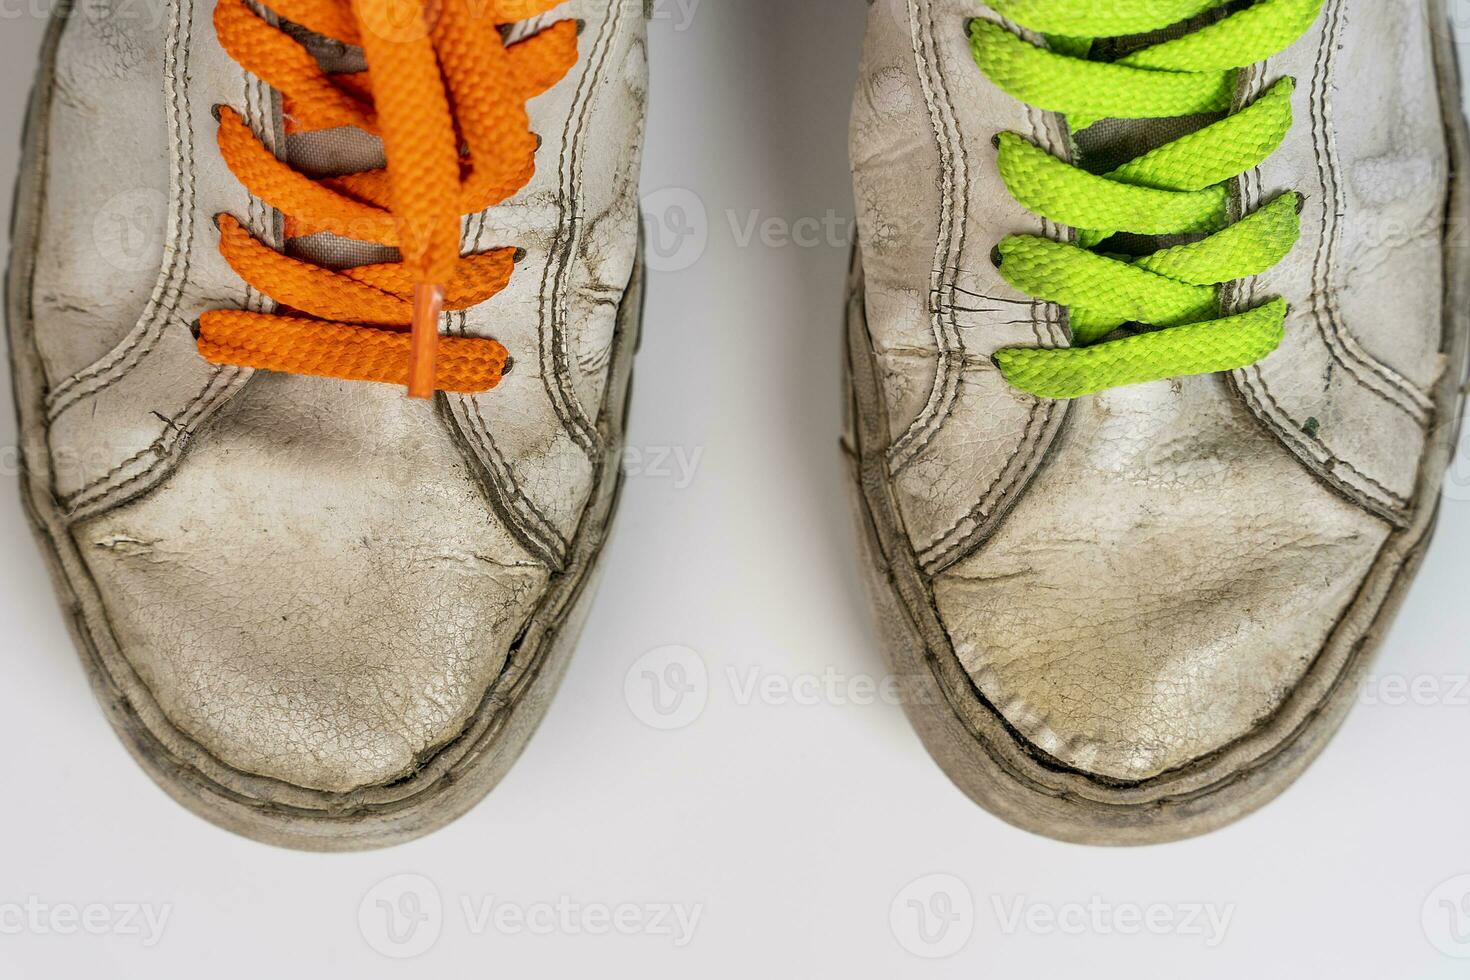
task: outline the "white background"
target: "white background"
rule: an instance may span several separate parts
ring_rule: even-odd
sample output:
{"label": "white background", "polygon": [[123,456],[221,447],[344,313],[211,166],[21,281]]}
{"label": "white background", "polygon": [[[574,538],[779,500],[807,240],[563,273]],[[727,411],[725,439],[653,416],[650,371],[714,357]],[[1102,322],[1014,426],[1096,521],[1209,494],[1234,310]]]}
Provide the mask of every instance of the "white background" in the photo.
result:
{"label": "white background", "polygon": [[[630,442],[638,452],[596,611],[562,692],[519,766],[471,816],[429,839],[380,854],[324,856],[277,851],[218,831],[171,803],[128,758],[96,708],[17,501],[14,452],[6,451],[0,506],[0,614],[6,627],[0,688],[0,975],[201,977],[431,975],[437,977],[1059,976],[1122,977],[1465,977],[1470,947],[1470,893],[1470,812],[1466,563],[1470,548],[1470,478],[1453,473],[1439,536],[1378,665],[1378,683],[1325,755],[1281,801],[1234,827],[1183,845],[1117,851],[1061,845],[1013,830],[969,803],[931,762],[895,705],[857,702],[883,670],[858,577],[840,454],[840,333],[851,209],[845,129],[865,6],[848,0],[663,0],[652,28],[653,94],[645,181],[662,231],[705,217],[708,244],[662,263],[688,267],[653,275]],[[672,645],[708,677],[708,704],[685,728],[664,731],[642,722],[624,680],[647,653]],[[22,0],[0,0],[0,186],[12,181],[23,105],[44,23]],[[698,910],[693,936],[589,934],[584,925],[627,904]],[[114,925],[106,935],[56,935],[69,909],[136,904],[168,918],[156,943]],[[395,961],[379,899],[402,900],[406,885],[443,913],[413,934],[421,959]],[[950,923],[920,937],[911,900]],[[1418,699],[1397,697],[1390,676],[1426,684]],[[1173,931],[1122,930],[1150,911]],[[549,904],[556,916],[516,932],[515,911],[538,917]],[[1223,936],[1211,933],[1205,911],[1229,919]],[[13,927],[28,905],[47,914]],[[804,246],[781,239],[784,227],[803,234]],[[749,222],[776,221],[747,241]],[[7,410],[0,445],[15,443]],[[752,681],[776,692],[747,696]]]}

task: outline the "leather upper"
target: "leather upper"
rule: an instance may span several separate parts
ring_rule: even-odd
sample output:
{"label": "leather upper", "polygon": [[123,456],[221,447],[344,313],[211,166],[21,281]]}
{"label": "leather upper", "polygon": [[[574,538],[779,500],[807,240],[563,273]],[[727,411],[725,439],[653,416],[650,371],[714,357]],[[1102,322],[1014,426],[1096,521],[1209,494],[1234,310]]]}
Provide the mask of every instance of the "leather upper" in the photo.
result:
{"label": "leather upper", "polygon": [[[218,253],[214,214],[234,213],[261,239],[280,245],[281,216],[244,192],[215,147],[214,104],[233,105],[268,143],[283,152],[279,107],[271,91],[232,62],[215,39],[207,0],[146,0],[125,17],[94,3],[77,7],[59,44],[46,163],[46,202],[33,291],[37,339],[46,373],[54,490],[105,604],[116,642],[171,722],[227,766],[309,789],[340,792],[399,779],[456,736],[484,699],[552,576],[563,570],[608,449],[597,421],[609,383],[615,322],[635,261],[638,227],[636,188],[647,80],[641,5],[571,0],[539,20],[582,19],[578,63],[561,83],[529,104],[533,130],[542,137],[534,180],[510,201],[465,221],[465,251],[513,245],[526,250],[506,291],[449,322],[448,331],[493,337],[509,348],[514,367],[499,388],[484,394],[412,402],[397,388],[210,366],[196,352],[190,324],[207,308],[271,308],[233,275]],[[537,29],[529,23],[512,27],[511,40]]]}
{"label": "leather upper", "polygon": [[1009,387],[989,358],[1002,346],[1065,346],[1063,313],[1007,286],[989,256],[1007,234],[1070,235],[1024,210],[1008,195],[995,165],[994,135],[1013,131],[1070,160],[1071,144],[1060,117],[1028,107],[1000,90],[976,67],[967,45],[967,21],[996,14],[968,0],[875,0],[852,128],[867,321],[891,433],[888,483],[916,563],[926,576],[951,646],[982,698],[1024,739],[1062,765],[1109,780],[1140,781],[1181,768],[1243,738],[1275,712],[1316,657],[1383,545],[1414,509],[1434,406],[1429,392],[1443,374],[1443,240],[1449,169],[1427,3],[1415,0],[1370,3],[1330,0],[1312,31],[1279,57],[1242,74],[1241,104],[1284,75],[1296,76],[1295,124],[1283,148],[1237,184],[1244,214],[1288,189],[1306,195],[1302,241],[1284,264],[1227,290],[1226,306],[1241,309],[1280,295],[1292,305],[1282,349],[1244,372],[1144,384],[1066,403],[1037,399]]}

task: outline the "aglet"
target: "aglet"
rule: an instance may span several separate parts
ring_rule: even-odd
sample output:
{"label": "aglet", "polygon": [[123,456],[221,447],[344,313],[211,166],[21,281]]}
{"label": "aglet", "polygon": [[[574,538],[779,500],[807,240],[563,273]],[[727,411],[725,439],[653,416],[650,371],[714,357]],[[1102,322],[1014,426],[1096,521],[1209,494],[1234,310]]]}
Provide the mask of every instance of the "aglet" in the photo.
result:
{"label": "aglet", "polygon": [[408,395],[413,398],[432,399],[436,389],[436,364],[439,339],[439,323],[444,307],[444,292],[441,286],[430,284],[415,285],[411,333]]}

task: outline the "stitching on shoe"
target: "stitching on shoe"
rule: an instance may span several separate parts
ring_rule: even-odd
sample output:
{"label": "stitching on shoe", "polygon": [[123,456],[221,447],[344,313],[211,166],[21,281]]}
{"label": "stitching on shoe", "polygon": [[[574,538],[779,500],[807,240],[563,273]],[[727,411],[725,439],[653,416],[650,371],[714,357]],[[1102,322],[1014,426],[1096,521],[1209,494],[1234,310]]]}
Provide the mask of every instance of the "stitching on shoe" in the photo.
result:
{"label": "stitching on shoe", "polygon": [[934,306],[930,318],[937,354],[935,378],[926,405],[904,433],[890,445],[887,455],[890,474],[896,475],[916,459],[950,415],[958,395],[960,362],[964,356],[963,340],[954,321],[953,274],[964,247],[963,236],[956,248],[956,235],[967,232],[969,162],[962,139],[951,140],[950,129],[957,129],[941,57],[929,55],[917,16],[922,3],[928,19],[928,46],[933,47],[937,31],[933,6],[925,0],[908,0],[911,47],[940,157],[942,183],[941,216],[943,227],[932,268],[929,301]]}
{"label": "stitching on shoe", "polygon": [[[1325,482],[1364,508],[1397,524],[1404,524],[1409,501],[1334,453],[1319,440],[1310,438],[1276,400],[1255,366],[1240,373],[1247,379],[1245,384],[1236,386],[1251,408],[1276,436],[1291,447],[1299,459],[1306,453],[1307,468]],[[1368,486],[1364,488],[1354,487],[1333,470],[1343,469]],[[1312,447],[1322,450],[1321,456],[1311,452]],[[1286,420],[1290,425],[1281,425],[1280,419]]]}
{"label": "stitching on shoe", "polygon": [[[218,403],[217,396],[242,376],[251,376],[234,367],[214,367],[199,390],[173,419],[167,420],[157,439],[82,487],[60,499],[72,522],[97,514],[120,502],[104,499],[113,492],[128,498],[136,486],[156,476],[155,470],[174,459],[176,446],[181,453],[191,435],[189,428]],[[137,354],[131,363],[88,392],[80,392],[73,401],[96,396],[126,378],[151,351],[177,316],[177,307],[191,278],[194,238],[195,183],[192,168],[196,136],[189,99],[189,44],[192,39],[192,12],[183,18],[181,6],[174,6],[175,14],[188,24],[177,34],[182,47],[179,82],[169,94],[175,109],[175,119],[184,121],[184,132],[174,125],[180,153],[188,161],[179,167],[180,180],[177,186],[188,230],[174,256],[183,255],[183,264],[176,291],[166,307],[158,309],[154,319],[160,326],[146,348]],[[243,97],[247,121],[257,124],[266,118],[259,101],[262,85],[245,79]],[[150,454],[156,457],[146,470],[128,475],[124,472]],[[251,196],[248,206],[252,216],[264,213],[264,206]],[[48,416],[48,425],[64,411],[65,405]],[[249,304],[254,290],[245,286],[245,302]]]}
{"label": "stitching on shoe", "polygon": [[[174,457],[174,447],[184,448],[193,433],[189,427],[199,420],[215,403],[215,397],[230,388],[242,372],[235,367],[214,372],[208,384],[186,406],[172,424],[167,424],[154,442],[117,465],[104,476],[72,494],[63,497],[59,502],[68,513],[68,519],[74,522],[90,517],[121,503],[122,499],[107,500],[109,495],[124,491],[131,492],[135,485],[160,475],[157,471],[160,465]],[[150,454],[157,457],[145,470],[127,475],[123,472]]]}
{"label": "stitching on shoe", "polygon": [[497,464],[493,471],[500,494],[505,494],[520,507],[513,507],[518,519],[512,522],[519,526],[529,523],[533,526],[523,528],[526,533],[533,536],[554,558],[557,565],[564,561],[570,546],[566,538],[555,524],[523,490],[511,465],[500,451],[489,431],[480,400],[471,398],[469,402],[473,409],[475,422],[472,431],[484,454]]}
{"label": "stitching on shoe", "polygon": [[[580,77],[563,132],[558,173],[566,176],[571,168],[572,194],[561,202],[559,227],[571,227],[571,232],[556,241],[542,278],[538,343],[542,356],[542,383],[553,411],[563,429],[593,464],[604,449],[601,433],[587,417],[574,390],[563,333],[558,323],[566,317],[556,309],[566,294],[565,275],[551,273],[554,265],[568,270],[573,262],[581,221],[576,202],[581,201],[582,173],[577,151],[589,125],[598,77],[606,63],[623,16],[622,4],[615,4],[611,16],[604,20],[593,48],[597,52]],[[552,568],[560,568],[570,549],[565,533],[524,491],[489,432],[479,400],[472,396],[455,397],[458,419],[469,431],[475,454],[493,485],[488,488],[504,507],[508,525],[528,548],[540,554]],[[487,222],[486,213],[478,214],[474,242],[477,251]],[[544,329],[549,315],[554,342],[548,346]],[[461,313],[455,321],[463,325],[466,317]],[[549,308],[546,296],[553,296]]]}
{"label": "stitching on shoe", "polygon": [[[476,463],[477,475],[489,494],[493,505],[508,527],[521,543],[555,569],[563,567],[570,546],[565,536],[524,490],[491,435],[480,398],[473,396],[451,396],[453,427],[467,434],[466,447]],[[471,240],[470,252],[481,251],[488,212],[482,212],[476,216],[474,235],[470,237],[468,223],[465,236]],[[454,322],[463,333],[467,320],[467,312],[454,314]]]}
{"label": "stitching on shoe", "polygon": [[[1276,398],[1260,364],[1231,373],[1232,385],[1263,424],[1279,439],[1287,444],[1318,478],[1351,501],[1399,526],[1405,525],[1409,499],[1341,457],[1318,436],[1309,435]],[[1317,123],[1324,118],[1317,105],[1331,85],[1327,73],[1342,24],[1340,0],[1332,0],[1329,29],[1324,30],[1315,65],[1311,98],[1314,154],[1322,187],[1340,187],[1333,159],[1324,157],[1318,136]],[[1311,316],[1330,358],[1367,391],[1415,419],[1422,431],[1433,422],[1432,412],[1422,417],[1367,381],[1339,355],[1331,340],[1338,330],[1336,305],[1331,305],[1325,321],[1321,312],[1313,310]],[[1321,232],[1313,265],[1313,291],[1325,290],[1323,256],[1329,247],[1327,204],[1324,200]],[[1242,191],[1253,203],[1264,195],[1262,170],[1255,168]],[[1243,286],[1252,304],[1257,300],[1260,277],[1253,277]],[[1262,65],[1252,68],[1251,85],[1258,86],[1265,75]],[[1356,487],[1337,469],[1343,470],[1366,486]],[[1333,224],[1330,232],[1334,241],[1340,233],[1340,225]],[[1415,393],[1400,386],[1399,392],[1412,400]],[[1367,366],[1389,370],[1369,359]]]}
{"label": "stitching on shoe", "polygon": [[[1332,187],[1332,208],[1324,201],[1321,210],[1321,230],[1313,274],[1314,294],[1326,298],[1331,296],[1331,276],[1341,237],[1341,222],[1328,220],[1342,204],[1342,182],[1339,162],[1335,150],[1336,143],[1329,120],[1332,81],[1335,76],[1336,51],[1342,35],[1342,0],[1334,0],[1329,17],[1331,27],[1325,31],[1315,67],[1312,92],[1310,97],[1313,153],[1324,189]],[[1327,298],[1324,309],[1313,309],[1313,316],[1333,359],[1366,388],[1393,404],[1424,426],[1431,415],[1432,403],[1397,372],[1369,355],[1342,325],[1340,309]],[[1387,393],[1375,386],[1360,370],[1374,376],[1390,389]],[[1401,394],[1403,401],[1394,397],[1394,393]]]}
{"label": "stitching on shoe", "polygon": [[[996,528],[995,517],[1003,508],[1007,495],[1018,489],[1033,471],[1037,461],[1053,442],[1049,435],[1059,407],[1065,417],[1071,404],[1048,399],[1033,398],[1022,437],[974,506],[928,544],[917,550],[919,559],[929,574],[937,574],[962,559],[989,538]],[[1053,312],[1059,308],[1042,300],[1030,303],[1031,331],[1039,344],[1064,342],[1060,327],[1050,315],[1046,319],[1048,336],[1043,338],[1041,311]],[[1045,125],[1045,116],[1040,111],[1027,107],[1027,117],[1033,138],[1038,143],[1055,144]],[[976,525],[946,547],[945,542],[959,533],[968,521]],[[1061,229],[1048,219],[1043,219],[1044,229],[1056,235]],[[1032,429],[1042,411],[1046,414],[1039,427]],[[1014,465],[1025,453],[1020,466]]]}
{"label": "stitching on shoe", "polygon": [[565,248],[559,250],[559,264],[549,262],[543,274],[541,297],[543,327],[550,321],[550,344],[543,329],[539,336],[543,365],[542,380],[550,400],[568,433],[590,459],[602,452],[601,437],[576,393],[566,347],[565,328],[568,276],[582,232],[583,215],[579,212],[582,185],[581,146],[588,127],[596,91],[624,14],[625,3],[613,3],[610,17],[605,18],[594,46],[594,53],[579,81],[572,103],[573,109],[563,126],[559,174],[569,175],[572,182],[570,192],[561,196],[559,227],[567,229]]}
{"label": "stitching on shoe", "polygon": [[[1231,384],[1263,426],[1292,449],[1308,470],[1331,489],[1355,504],[1399,526],[1406,524],[1405,512],[1410,501],[1336,454],[1319,438],[1308,435],[1297,420],[1277,400],[1261,370],[1261,365],[1257,364],[1230,373]],[[1259,167],[1247,176],[1248,184],[1244,191],[1250,202],[1259,202],[1264,195],[1264,178]],[[1250,306],[1257,302],[1260,277],[1253,277],[1246,287]],[[1355,477],[1366,487],[1354,486],[1347,477]],[[1261,69],[1257,67],[1254,72],[1263,76]],[[1346,470],[1346,476],[1333,471]]]}
{"label": "stitching on shoe", "polygon": [[[932,543],[917,554],[918,560],[929,574],[935,574],[952,564],[951,557],[969,544],[978,544],[990,531],[988,524],[994,501],[1003,497],[1010,486],[1002,488],[998,494],[996,489],[1007,474],[1013,471],[1011,466],[1021,455],[1021,450],[1028,450],[1021,466],[1015,472],[1024,472],[1051,443],[1040,436],[1047,431],[1052,412],[1046,412],[1041,425],[1037,427],[1036,422],[1044,413],[1039,398],[1029,412],[1022,441],[992,482],[979,502]],[[947,540],[959,533],[966,522],[975,522],[977,526],[945,546]]]}
{"label": "stitching on shoe", "polygon": [[[1328,356],[1365,389],[1416,420],[1422,428],[1431,422],[1432,408],[1425,396],[1404,377],[1363,350],[1351,334],[1342,328],[1340,311],[1335,303],[1327,302],[1322,309],[1313,308],[1312,319],[1322,339]],[[1341,0],[1333,0],[1328,17],[1330,26],[1323,34],[1316,61],[1310,99],[1313,155],[1324,192],[1330,191],[1334,207],[1341,196],[1340,166],[1331,150],[1332,135],[1319,138],[1326,121],[1336,47],[1341,37]],[[1330,272],[1336,266],[1333,259],[1341,234],[1341,223],[1332,221],[1332,210],[1324,200],[1313,270],[1314,294],[1326,297],[1331,291]],[[1252,277],[1248,287],[1252,298],[1256,296],[1260,277]],[[1261,65],[1251,69],[1255,78],[1263,77]],[[1381,385],[1364,375],[1364,371],[1376,376]],[[1261,180],[1259,168],[1254,173],[1255,180]]]}
{"label": "stitching on shoe", "polygon": [[192,271],[194,229],[194,157],[195,135],[188,96],[194,11],[183,12],[183,0],[171,0],[173,15],[170,25],[177,68],[175,85],[170,86],[168,104],[171,110],[174,142],[171,164],[177,171],[173,188],[179,196],[179,229],[174,251],[155,288],[156,302],[151,313],[135,325],[128,338],[101,360],[61,381],[47,396],[48,420],[54,420],[82,399],[100,392],[129,373],[156,347],[178,306]]}

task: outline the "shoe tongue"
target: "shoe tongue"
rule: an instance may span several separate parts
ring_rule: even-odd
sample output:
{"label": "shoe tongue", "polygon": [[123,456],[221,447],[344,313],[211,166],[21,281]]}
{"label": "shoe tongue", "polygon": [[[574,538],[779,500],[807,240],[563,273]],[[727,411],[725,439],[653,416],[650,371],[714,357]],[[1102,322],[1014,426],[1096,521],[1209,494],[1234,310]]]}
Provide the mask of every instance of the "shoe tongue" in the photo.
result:
{"label": "shoe tongue", "polygon": [[[328,130],[290,134],[285,141],[284,159],[294,170],[311,177],[335,177],[382,168],[386,163],[382,143],[379,138],[355,127],[342,127]],[[371,264],[399,261],[398,249],[357,241],[325,232],[287,240],[285,248],[287,254],[324,267],[337,270]],[[328,74],[353,73],[366,70],[366,63],[362,50],[287,23],[283,25],[284,31],[304,45]]]}
{"label": "shoe tongue", "polygon": [[[1151,119],[1104,119],[1073,135],[1077,164],[1091,173],[1105,174],[1142,155],[1198,130],[1221,118],[1218,113],[1182,117],[1170,117]],[[1089,57],[1092,61],[1112,62],[1144,48],[1189,34],[1226,16],[1231,10],[1226,6],[1200,15],[1192,19],[1159,31],[1119,38],[1104,38],[1095,42]],[[1147,253],[1165,245],[1177,244],[1182,239],[1166,241],[1158,237],[1121,235],[1108,243],[1118,251]]]}
{"label": "shoe tongue", "polygon": [[[355,127],[342,127],[325,131],[294,133],[285,138],[284,159],[294,170],[311,177],[335,177],[377,169],[387,166],[381,139]],[[326,232],[287,240],[285,253],[321,266],[337,270],[372,264],[400,261],[398,249],[357,241]],[[327,74],[354,73],[366,70],[367,64],[363,50],[323,36],[290,22],[282,21],[282,29],[306,48]],[[568,5],[564,4],[546,13],[500,28],[507,43],[514,43],[569,15]]]}
{"label": "shoe tongue", "polygon": [[1217,114],[1153,119],[1104,119],[1073,135],[1079,165],[1091,173],[1105,174],[1143,154],[1196,131],[1220,118]]}
{"label": "shoe tongue", "polygon": [[[1080,163],[1087,170],[1097,173],[1105,173],[1141,155],[1201,128],[1219,117],[1214,114],[1153,119],[1104,119],[1074,136]],[[1090,61],[1113,62],[1148,47],[1185,36],[1221,19],[1231,11],[1226,5],[1159,31],[1117,38],[1102,38],[1094,42],[1090,55]]]}

